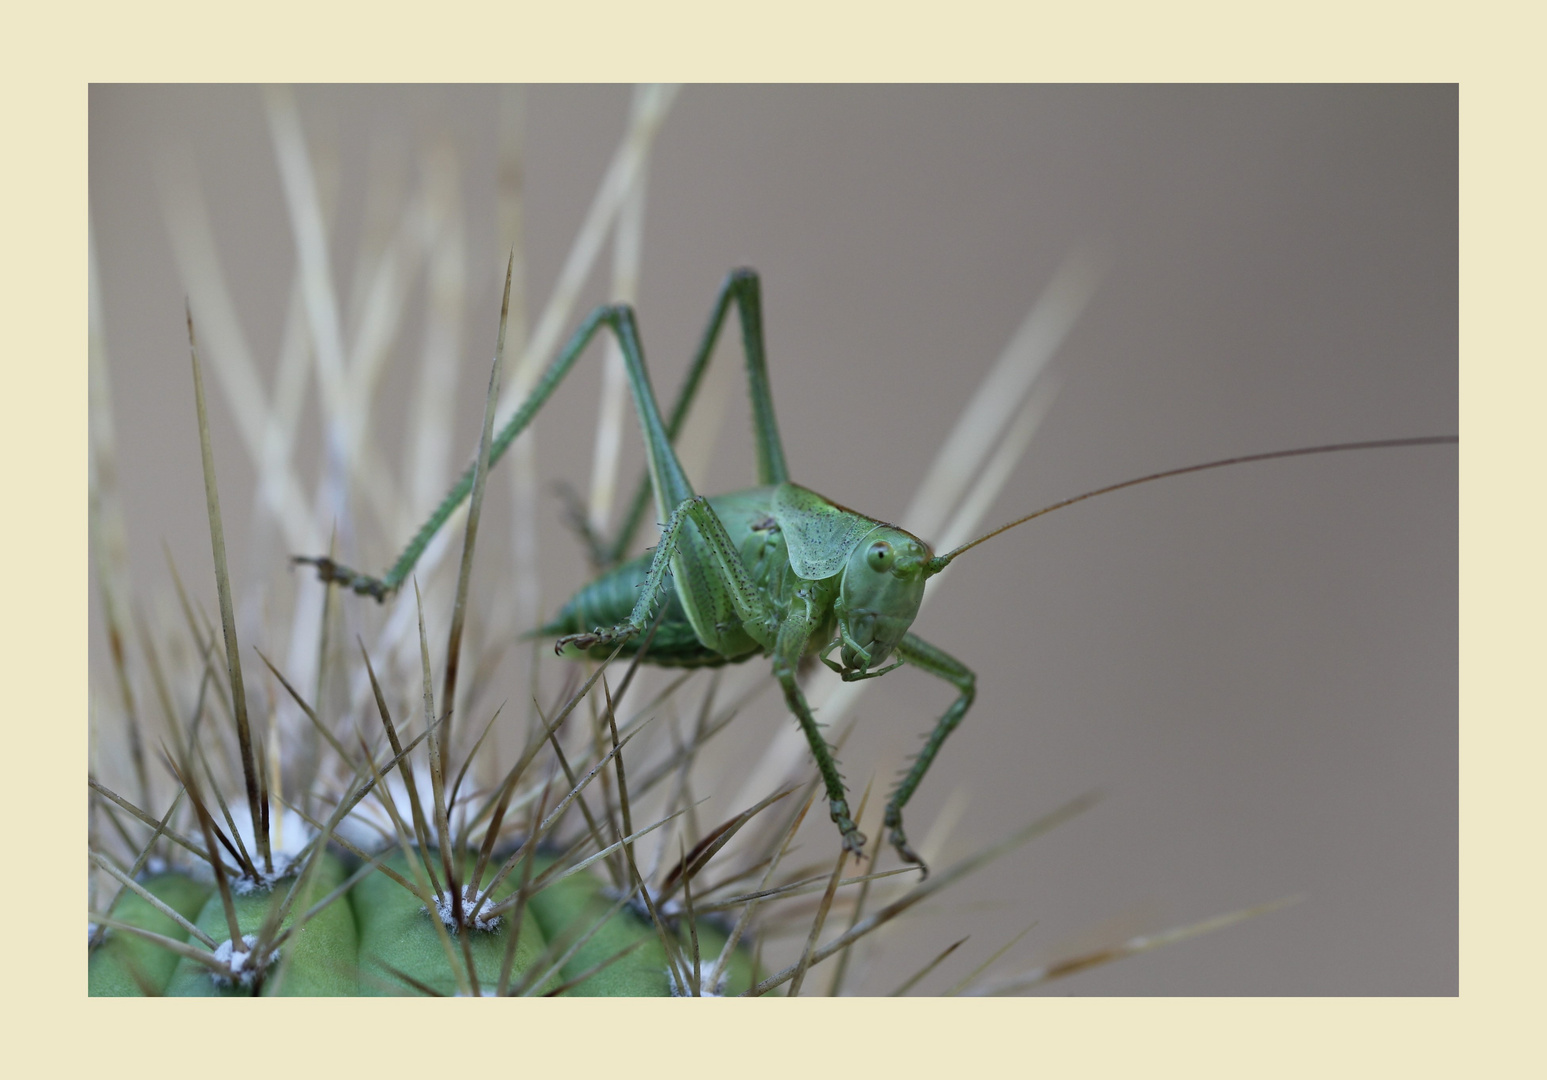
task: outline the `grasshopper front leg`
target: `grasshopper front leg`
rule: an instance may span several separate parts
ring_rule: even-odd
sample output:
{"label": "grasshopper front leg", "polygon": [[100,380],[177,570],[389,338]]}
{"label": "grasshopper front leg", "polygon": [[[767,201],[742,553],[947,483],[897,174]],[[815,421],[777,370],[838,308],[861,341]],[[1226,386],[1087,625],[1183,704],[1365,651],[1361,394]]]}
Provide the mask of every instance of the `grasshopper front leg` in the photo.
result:
{"label": "grasshopper front leg", "polygon": [[[797,667],[811,634],[818,624],[820,603],[808,590],[807,595],[799,597],[781,626],[774,652],[773,673],[780,683],[788,705],[801,727],[823,780],[829,803],[830,816],[840,831],[844,848],[858,857],[862,855],[866,838],[857,828],[846,800],[846,790],[831,747],[822,734],[797,683]],[[807,584],[812,592],[824,583],[812,582]]]}
{"label": "grasshopper front leg", "polygon": [[933,761],[945,739],[959,724],[975,697],[975,673],[953,657],[911,633],[906,633],[897,648],[898,655],[908,663],[947,681],[958,689],[960,695],[939,720],[915,758],[911,767],[893,791],[885,810],[884,825],[889,831],[889,839],[904,860],[918,864],[927,877],[928,868],[908,844],[903,828],[901,811],[912,795]]}

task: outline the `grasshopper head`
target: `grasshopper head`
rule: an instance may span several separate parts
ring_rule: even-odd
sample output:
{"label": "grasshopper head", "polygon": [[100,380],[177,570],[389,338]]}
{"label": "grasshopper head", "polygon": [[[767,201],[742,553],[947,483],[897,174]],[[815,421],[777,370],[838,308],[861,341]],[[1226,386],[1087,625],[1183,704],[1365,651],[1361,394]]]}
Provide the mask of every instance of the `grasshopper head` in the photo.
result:
{"label": "grasshopper head", "polygon": [[909,533],[888,525],[878,525],[853,549],[842,572],[839,609],[843,668],[863,672],[884,662],[908,631],[921,605],[931,552],[925,543]]}

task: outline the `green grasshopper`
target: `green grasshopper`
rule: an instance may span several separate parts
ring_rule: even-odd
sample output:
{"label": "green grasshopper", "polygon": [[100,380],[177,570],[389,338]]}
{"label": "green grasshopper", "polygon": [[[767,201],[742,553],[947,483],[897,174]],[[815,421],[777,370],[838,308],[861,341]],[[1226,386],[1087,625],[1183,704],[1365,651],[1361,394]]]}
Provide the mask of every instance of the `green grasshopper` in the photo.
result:
{"label": "green grasshopper", "polygon": [[[650,383],[632,308],[605,304],[586,318],[488,448],[491,466],[528,425],[599,331],[609,329],[620,345],[647,450],[648,468],[612,546],[586,536],[608,570],[573,596],[535,636],[555,636],[558,654],[597,658],[638,652],[654,624],[643,659],[657,665],[707,668],[765,655],[811,748],[845,849],[860,856],[867,840],[854,823],[837,763],[796,681],[800,660],[813,653],[846,682],[879,677],[907,663],[952,684],[958,694],[890,794],[882,823],[901,858],[928,871],[906,838],[901,814],[946,740],[974,702],[976,675],[968,666],[909,631],[929,580],[965,551],[1015,526],[1084,499],[1164,477],[1258,460],[1352,449],[1456,441],[1451,437],[1340,444],[1239,457],[1152,474],[1085,493],[1031,513],[943,555],[901,528],[861,514],[790,482],[768,382],[763,341],[759,276],[751,269],[737,269],[723,283],[669,421],[663,418]],[[759,487],[710,498],[694,493],[673,448],[732,302],[739,314],[757,444]],[[475,461],[382,577],[365,576],[324,557],[295,559],[317,567],[320,578],[381,600],[401,587],[428,543],[473,488]],[[650,488],[664,526],[656,548],[627,562],[622,558],[642,518]]]}

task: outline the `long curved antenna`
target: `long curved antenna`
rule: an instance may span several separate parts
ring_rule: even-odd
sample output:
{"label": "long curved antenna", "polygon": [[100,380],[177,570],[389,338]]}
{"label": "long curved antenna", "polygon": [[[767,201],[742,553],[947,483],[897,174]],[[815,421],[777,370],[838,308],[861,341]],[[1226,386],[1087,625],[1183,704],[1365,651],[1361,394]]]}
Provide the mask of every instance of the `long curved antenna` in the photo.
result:
{"label": "long curved antenna", "polygon": [[960,554],[998,535],[1033,519],[1093,497],[1165,478],[1252,462],[1345,451],[1448,444],[1458,444],[1459,436],[1448,435],[1332,444],[1232,457],[1163,471],[1102,487],[1052,504],[1010,522],[943,555],[934,557],[926,566],[926,575],[937,574]]}

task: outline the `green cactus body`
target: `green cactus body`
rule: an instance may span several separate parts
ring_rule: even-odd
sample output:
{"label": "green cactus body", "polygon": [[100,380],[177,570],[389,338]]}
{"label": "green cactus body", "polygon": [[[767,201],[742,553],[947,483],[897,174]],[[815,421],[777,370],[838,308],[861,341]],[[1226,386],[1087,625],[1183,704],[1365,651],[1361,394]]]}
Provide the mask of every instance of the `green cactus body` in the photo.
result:
{"label": "green cactus body", "polygon": [[[557,940],[576,940],[594,926],[615,906],[592,882],[576,875],[552,885],[532,898],[529,909],[547,937]],[[666,958],[659,940],[650,940],[568,990],[572,996],[669,996]],[[611,917],[580,947],[561,972],[565,980],[574,979],[647,936],[654,939],[657,931],[625,909]]]}
{"label": "green cactus body", "polygon": [[[666,954],[654,924],[628,907],[612,915],[579,949],[563,970],[564,979],[575,979],[643,938],[645,943],[567,990],[570,996],[671,996],[672,989]],[[576,939],[606,917],[615,905],[592,879],[576,875],[550,886],[532,898],[531,911],[548,937]],[[714,963],[728,936],[724,930],[701,919],[696,926],[702,972]],[[738,950],[732,961],[727,993],[738,993],[751,986],[751,963],[744,950]],[[687,929],[678,927],[686,963],[692,964]]]}
{"label": "green cactus body", "polygon": [[[430,992],[454,996],[469,987],[462,941],[448,929],[443,937],[423,903],[386,874],[374,871],[296,931],[257,985],[264,996],[396,996]],[[675,989],[661,938],[652,921],[631,907],[617,908],[616,899],[596,875],[581,872],[549,885],[528,900],[511,966],[510,986],[518,985],[538,964],[546,971],[583,937],[587,938],[536,991],[560,990],[570,996],[670,996]],[[218,985],[206,967],[126,931],[115,931],[90,955],[89,992],[92,996],[245,996],[254,992],[249,984]],[[230,935],[222,898],[210,883],[170,872],[145,882],[151,892],[219,942]],[[464,930],[481,994],[498,988],[512,919],[507,911],[496,928]],[[284,926],[346,880],[349,869],[341,858],[327,853],[287,915]],[[119,902],[114,918],[178,940],[187,940],[179,925],[132,892]],[[258,934],[273,904],[280,903],[292,882],[287,880],[268,891],[232,898],[243,934]],[[706,977],[729,935],[715,922],[700,918],[696,929],[701,977]],[[739,947],[719,988],[721,993],[741,993],[754,982],[748,950]],[[689,981],[693,954],[686,920],[677,919],[674,930]],[[511,897],[520,885],[520,866],[494,889],[493,904]],[[398,852],[383,864],[407,879],[414,879],[407,858]],[[539,857],[531,873],[540,874],[554,865],[552,857]],[[466,855],[461,871],[470,877],[477,859]]]}
{"label": "green cactus body", "polygon": [[[461,992],[451,964],[466,971],[462,943],[449,929],[443,938],[421,901],[383,873],[370,874],[353,889],[350,898],[359,924],[361,965],[360,993],[366,995],[400,995],[420,992],[403,975],[436,992],[449,995]],[[495,930],[468,929],[467,946],[473,957],[480,992],[498,987],[512,920],[506,915]],[[523,918],[512,967],[512,978],[518,980],[542,954],[546,945],[541,930],[530,918]],[[512,895],[520,885],[518,871],[507,876],[494,891],[491,902],[496,903]],[[400,852],[385,863],[407,879],[414,879],[406,859]],[[461,873],[470,877],[477,861],[470,855],[464,858]],[[440,859],[432,852],[431,859],[439,874]],[[453,955],[447,956],[447,938]]]}
{"label": "green cactus body", "polygon": [[[354,915],[348,903],[336,901],[312,918],[291,937],[280,961],[266,971],[261,992],[265,996],[350,996],[357,992],[357,940]],[[169,996],[249,996],[252,990],[239,984],[218,987],[206,967],[184,957],[177,965],[166,991]],[[324,853],[282,925],[289,926],[296,917],[340,885],[348,875],[340,858]],[[290,888],[291,880],[280,881],[270,893],[262,891],[232,898],[243,935],[259,933],[272,905],[280,903]],[[218,942],[230,935],[221,895],[212,891],[195,923]]]}
{"label": "green cactus body", "polygon": [[[102,944],[91,952],[88,963],[88,991],[91,996],[142,996],[148,993],[164,993],[178,961],[176,954],[147,939],[125,930],[112,930]],[[148,891],[187,919],[192,920],[200,913],[213,887],[178,873],[162,873],[141,882]],[[188,936],[181,926],[132,890],[127,890],[113,912],[113,917],[128,924],[180,941],[186,941]]]}

